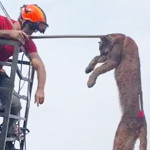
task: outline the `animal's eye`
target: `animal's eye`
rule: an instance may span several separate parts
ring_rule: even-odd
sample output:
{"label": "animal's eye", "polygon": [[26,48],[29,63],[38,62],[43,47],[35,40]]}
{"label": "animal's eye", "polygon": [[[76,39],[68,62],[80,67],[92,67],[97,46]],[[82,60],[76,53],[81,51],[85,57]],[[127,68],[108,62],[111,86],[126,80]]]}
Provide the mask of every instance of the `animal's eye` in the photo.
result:
{"label": "animal's eye", "polygon": [[103,43],[101,40],[99,43],[99,47],[102,47]]}
{"label": "animal's eye", "polygon": [[99,44],[100,46],[102,43],[102,41],[98,42]]}

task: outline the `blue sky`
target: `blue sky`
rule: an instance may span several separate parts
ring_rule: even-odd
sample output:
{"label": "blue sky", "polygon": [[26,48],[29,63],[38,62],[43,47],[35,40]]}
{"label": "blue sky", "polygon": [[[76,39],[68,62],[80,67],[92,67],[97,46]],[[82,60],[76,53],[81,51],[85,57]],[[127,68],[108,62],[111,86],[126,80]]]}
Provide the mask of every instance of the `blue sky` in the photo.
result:
{"label": "blue sky", "polygon": [[[101,75],[98,79],[96,84],[93,88],[88,89],[86,84],[89,75],[85,75],[84,71],[91,59],[98,54],[98,43],[99,39],[47,39],[43,40],[35,40],[40,55],[46,67],[47,73],[47,79],[45,91],[46,97],[45,103],[38,108],[34,103],[34,93],[32,98],[28,127],[31,131],[27,138],[27,150],[50,150],[99,150],[101,149],[108,150],[112,149],[114,136],[121,116],[118,93],[114,77],[114,71],[111,71],[106,74]],[[133,38],[136,42],[139,48],[139,52],[141,61],[141,66],[144,107],[147,119],[148,127],[148,137],[149,139],[150,109],[150,87],[150,69],[149,65],[150,47],[150,8],[149,10],[150,2],[147,0],[140,1],[134,0],[73,0],[72,1],[66,0],[31,0],[21,1],[17,0],[9,1],[2,0],[3,4],[12,18],[17,19],[19,14],[19,10],[22,5],[36,3],[46,12],[49,27],[45,35],[92,34],[98,34],[121,33],[125,34]],[[35,82],[33,92],[36,90],[36,80]],[[150,144],[148,141],[148,149],[150,149]],[[137,145],[135,150],[139,150]]]}

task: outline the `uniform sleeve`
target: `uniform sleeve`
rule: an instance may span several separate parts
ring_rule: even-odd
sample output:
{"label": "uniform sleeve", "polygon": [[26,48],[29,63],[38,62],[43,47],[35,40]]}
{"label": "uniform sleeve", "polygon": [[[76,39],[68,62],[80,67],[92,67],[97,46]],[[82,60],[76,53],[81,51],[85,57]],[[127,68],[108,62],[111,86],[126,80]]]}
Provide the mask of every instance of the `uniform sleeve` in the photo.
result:
{"label": "uniform sleeve", "polygon": [[30,39],[31,40],[26,40],[24,47],[27,54],[30,53],[38,52],[37,51],[37,49],[35,43]]}
{"label": "uniform sleeve", "polygon": [[3,16],[0,15],[0,30],[3,29],[4,29],[4,24],[5,20]]}

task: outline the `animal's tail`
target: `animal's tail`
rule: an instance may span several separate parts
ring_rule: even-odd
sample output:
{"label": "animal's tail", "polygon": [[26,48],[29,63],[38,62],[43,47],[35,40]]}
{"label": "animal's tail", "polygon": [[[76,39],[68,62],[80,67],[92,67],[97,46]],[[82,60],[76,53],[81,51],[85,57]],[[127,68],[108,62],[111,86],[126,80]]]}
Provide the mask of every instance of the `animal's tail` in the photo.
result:
{"label": "animal's tail", "polygon": [[143,118],[143,124],[140,129],[139,137],[140,143],[139,150],[147,150],[147,126],[146,121],[144,116]]}
{"label": "animal's tail", "polygon": [[141,123],[140,132],[139,133],[139,137],[140,143],[139,150],[147,150],[147,126],[146,119],[144,113],[143,104],[143,100],[142,89],[139,95],[140,110],[138,115],[139,119],[139,120]]}
{"label": "animal's tail", "polygon": [[144,114],[143,101],[143,94],[142,89],[141,76],[140,65],[139,67],[139,75],[140,87],[139,100],[140,108],[138,116],[141,121],[141,123],[142,123],[140,128],[139,137],[140,143],[139,150],[147,150],[147,126],[146,119]]}

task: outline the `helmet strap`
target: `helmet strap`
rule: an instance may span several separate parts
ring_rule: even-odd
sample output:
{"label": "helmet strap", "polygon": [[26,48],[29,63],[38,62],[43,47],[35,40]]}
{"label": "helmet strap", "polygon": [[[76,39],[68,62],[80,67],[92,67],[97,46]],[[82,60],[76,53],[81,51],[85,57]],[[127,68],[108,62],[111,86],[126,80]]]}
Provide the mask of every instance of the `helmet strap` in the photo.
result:
{"label": "helmet strap", "polygon": [[23,18],[22,20],[21,14],[18,19],[19,23],[20,23],[21,29],[22,31],[24,24],[23,26],[24,22],[23,24]]}
{"label": "helmet strap", "polygon": [[18,21],[19,19],[20,27],[21,25],[21,30],[25,27],[27,20],[24,20],[21,16],[20,14]]}

